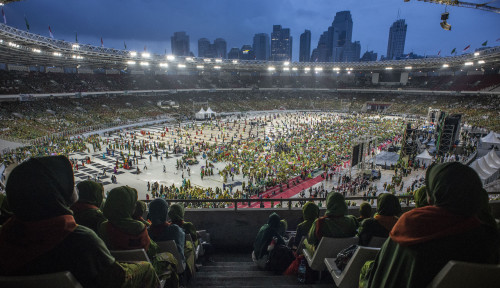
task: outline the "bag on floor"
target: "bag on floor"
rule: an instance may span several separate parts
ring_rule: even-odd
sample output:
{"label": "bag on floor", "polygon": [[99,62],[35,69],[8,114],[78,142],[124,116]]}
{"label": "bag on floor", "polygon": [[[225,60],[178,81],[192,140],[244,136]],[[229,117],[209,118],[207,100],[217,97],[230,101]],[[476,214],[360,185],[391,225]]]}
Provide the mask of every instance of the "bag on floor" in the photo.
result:
{"label": "bag on floor", "polygon": [[270,251],[268,259],[266,263],[266,270],[273,271],[278,274],[280,274],[284,272],[295,259],[294,255],[291,249],[284,245],[276,245],[273,250]]}

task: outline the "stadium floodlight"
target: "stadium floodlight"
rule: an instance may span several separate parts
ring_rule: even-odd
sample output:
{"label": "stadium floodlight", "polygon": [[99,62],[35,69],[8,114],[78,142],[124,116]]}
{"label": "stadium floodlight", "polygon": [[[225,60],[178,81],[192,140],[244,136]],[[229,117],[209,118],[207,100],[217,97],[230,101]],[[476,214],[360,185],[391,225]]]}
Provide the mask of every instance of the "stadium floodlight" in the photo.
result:
{"label": "stadium floodlight", "polygon": [[479,52],[475,52],[474,55],[475,56],[479,56],[481,54]]}
{"label": "stadium floodlight", "polygon": [[199,69],[204,69],[204,66],[202,65],[197,65],[196,68]]}
{"label": "stadium floodlight", "polygon": [[40,53],[43,52],[39,49],[35,48],[31,49],[34,50],[32,51],[36,53]]}
{"label": "stadium floodlight", "polygon": [[485,61],[484,60],[480,60],[479,59],[478,64],[485,64]]}
{"label": "stadium floodlight", "polygon": [[233,65],[234,64],[238,64],[238,60],[232,60]]}
{"label": "stadium floodlight", "polygon": [[212,68],[217,69],[221,69],[221,66],[215,66]]}
{"label": "stadium floodlight", "polygon": [[203,61],[207,63],[210,63],[211,61],[212,60],[208,58],[204,58]]}
{"label": "stadium floodlight", "polygon": [[316,67],[313,69],[317,72],[323,71],[323,68],[321,67]]}
{"label": "stadium floodlight", "polygon": [[164,67],[164,68],[168,67],[168,63],[160,63],[159,65],[160,67]]}
{"label": "stadium floodlight", "polygon": [[222,61],[222,59],[215,59],[216,64],[217,63],[221,63]]}
{"label": "stadium floodlight", "polygon": [[292,69],[293,71],[297,71],[299,69],[297,67],[293,67]]}
{"label": "stadium floodlight", "polygon": [[143,66],[149,66],[149,63],[147,62],[140,62],[140,65]]}
{"label": "stadium floodlight", "polygon": [[347,74],[351,74],[351,71],[348,71]]}
{"label": "stadium floodlight", "polygon": [[78,60],[83,59],[83,57],[79,55],[72,55],[72,58],[75,59],[80,59]]}
{"label": "stadium floodlight", "polygon": [[186,61],[193,61],[193,58],[192,57],[188,57],[187,56]]}
{"label": "stadium floodlight", "polygon": [[312,69],[310,67],[306,67],[305,66],[304,71],[309,71]]}
{"label": "stadium floodlight", "polygon": [[58,57],[62,56],[62,54],[58,52],[53,52],[53,56],[57,56]]}
{"label": "stadium floodlight", "polygon": [[393,67],[385,67],[385,70],[393,70]]}
{"label": "stadium floodlight", "polygon": [[275,67],[271,66],[269,66],[268,69],[268,71],[275,71]]}
{"label": "stadium floodlight", "polygon": [[283,64],[285,65],[283,66],[289,66],[290,64],[290,62],[289,61],[285,61]]}
{"label": "stadium floodlight", "polygon": [[128,63],[126,64],[130,65],[134,65],[137,63],[134,61],[130,60],[126,62]]}
{"label": "stadium floodlight", "polygon": [[443,64],[442,68],[443,67],[444,68],[448,68],[449,66],[449,64]]}
{"label": "stadium floodlight", "polygon": [[186,65],[184,64],[178,64],[178,68],[186,68]]}
{"label": "stadium floodlight", "polygon": [[412,68],[412,66],[407,66],[403,68],[406,70],[411,70]]}
{"label": "stadium floodlight", "polygon": [[289,71],[289,68],[288,67],[284,67],[283,70],[284,71]]}
{"label": "stadium floodlight", "polygon": [[473,64],[473,62],[465,62],[464,65],[467,66],[472,66]]}
{"label": "stadium floodlight", "polygon": [[146,52],[142,53],[141,57],[142,56],[144,58],[149,58],[152,56],[150,55],[152,54]]}
{"label": "stadium floodlight", "polygon": [[133,51],[131,51],[130,54],[131,57],[136,57],[137,56],[137,52]]}
{"label": "stadium floodlight", "polygon": [[72,50],[78,50],[80,47],[78,44],[72,44]]}
{"label": "stadium floodlight", "polygon": [[338,71],[341,69],[339,67],[335,67],[334,66],[333,71]]}
{"label": "stadium floodlight", "polygon": [[175,59],[175,56],[173,55],[168,55],[166,56],[167,60],[172,61],[176,60]]}
{"label": "stadium floodlight", "polygon": [[21,47],[19,45],[12,42],[8,42],[8,46],[17,48]]}

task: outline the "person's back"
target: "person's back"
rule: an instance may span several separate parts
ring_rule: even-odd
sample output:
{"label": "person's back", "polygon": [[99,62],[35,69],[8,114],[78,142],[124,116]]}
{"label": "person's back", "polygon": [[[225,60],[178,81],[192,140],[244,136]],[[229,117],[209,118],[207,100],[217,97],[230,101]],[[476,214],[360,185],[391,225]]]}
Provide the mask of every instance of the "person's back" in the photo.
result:
{"label": "person's back", "polygon": [[379,195],[377,202],[377,212],[374,217],[363,220],[358,230],[359,244],[364,246],[368,245],[372,237],[381,237],[385,238],[389,236],[389,233],[398,220],[398,216],[401,212],[401,207],[399,201],[396,196],[388,193],[383,193]]}
{"label": "person's back", "polygon": [[71,206],[71,210],[73,211],[74,217],[77,224],[85,226],[91,229],[96,233],[98,232],[98,228],[102,222],[106,221],[106,218],[102,212],[99,207],[100,207],[103,201],[103,195],[104,191],[101,183],[94,182],[94,181],[87,180],[81,182],[77,184],[79,198],[77,202]]}

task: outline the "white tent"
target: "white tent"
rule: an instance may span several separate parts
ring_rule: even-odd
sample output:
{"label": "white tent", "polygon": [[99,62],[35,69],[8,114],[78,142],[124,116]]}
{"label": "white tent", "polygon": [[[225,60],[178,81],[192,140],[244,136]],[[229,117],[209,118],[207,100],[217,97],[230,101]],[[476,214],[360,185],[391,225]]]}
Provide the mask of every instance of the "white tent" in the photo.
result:
{"label": "white tent", "polygon": [[419,159],[421,164],[426,164],[427,168],[432,162],[432,158],[434,158],[429,154],[428,150],[424,150],[423,152],[416,156],[416,158],[418,161]]}
{"label": "white tent", "polygon": [[204,109],[202,107],[199,112],[195,114],[195,118],[198,120],[204,120],[206,116],[206,113]]}
{"label": "white tent", "polygon": [[216,114],[209,106],[206,112],[209,116],[216,116]]}
{"label": "white tent", "polygon": [[491,151],[491,150],[495,150],[497,152],[497,156],[500,152],[500,139],[498,139],[496,135],[492,130],[489,134],[484,137],[480,138],[480,142],[478,146],[478,156],[481,157],[485,155]]}
{"label": "white tent", "polygon": [[[396,152],[392,152],[382,151],[382,152],[376,155],[376,161],[375,165],[379,165],[381,166],[388,165],[386,166],[396,165],[399,158],[399,156]],[[373,157],[372,159],[371,158],[369,162],[373,162]]]}
{"label": "white tent", "polygon": [[489,179],[489,175],[488,175],[483,171],[482,171],[477,162],[477,160],[470,165],[470,166],[478,175],[481,180],[483,184],[486,184],[488,179]]}
{"label": "white tent", "polygon": [[494,181],[499,178],[500,172],[500,159],[497,155],[495,151],[491,151],[486,155],[476,160],[469,166],[476,171],[483,182],[483,184],[487,184]]}
{"label": "white tent", "polygon": [[487,155],[483,157],[488,165],[488,166],[492,167],[496,169],[500,169],[500,159],[492,149]]}

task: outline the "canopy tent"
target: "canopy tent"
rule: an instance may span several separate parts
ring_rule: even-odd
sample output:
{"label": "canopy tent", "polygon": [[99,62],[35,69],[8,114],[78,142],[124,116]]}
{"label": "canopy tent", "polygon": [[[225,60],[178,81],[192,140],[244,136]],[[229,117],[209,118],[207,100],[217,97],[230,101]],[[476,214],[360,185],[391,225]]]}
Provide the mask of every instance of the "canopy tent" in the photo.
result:
{"label": "canopy tent", "polygon": [[489,134],[484,137],[480,138],[480,141],[478,147],[478,156],[481,157],[485,155],[491,151],[491,150],[495,150],[498,156],[500,153],[500,140],[492,130]]}
{"label": "canopy tent", "polygon": [[216,114],[209,106],[208,109],[206,111],[207,116],[210,117],[215,117],[216,115]]}
{"label": "canopy tent", "polygon": [[204,109],[202,108],[201,107],[200,111],[195,114],[195,118],[198,120],[204,120],[206,116],[206,113]]}
{"label": "canopy tent", "polygon": [[487,181],[489,177],[484,171],[482,171],[477,162],[477,160],[470,165],[470,166],[478,175],[481,180],[483,184],[483,185],[490,182],[487,182]]}
{"label": "canopy tent", "polygon": [[424,163],[427,167],[432,163],[432,159],[433,157],[429,154],[428,150],[424,150],[423,152],[416,156],[416,160],[419,160],[422,165],[424,165]]}
{"label": "canopy tent", "polygon": [[500,159],[497,155],[495,151],[491,150],[487,155],[475,160],[470,166],[472,168],[476,171],[483,182],[483,184],[487,184],[492,182],[499,178],[500,172]]}
{"label": "canopy tent", "polygon": [[[395,152],[382,151],[382,152],[376,155],[376,158],[375,165],[384,166],[384,165],[387,166],[396,165],[398,160],[399,160],[399,155]],[[373,161],[373,157],[369,162],[372,163]]]}

